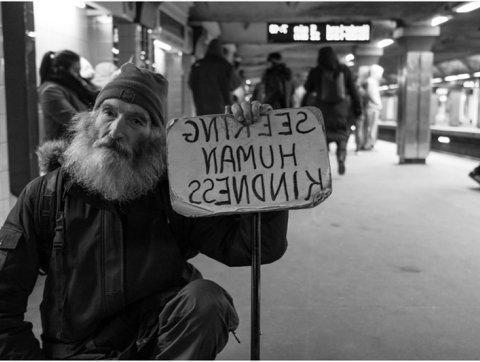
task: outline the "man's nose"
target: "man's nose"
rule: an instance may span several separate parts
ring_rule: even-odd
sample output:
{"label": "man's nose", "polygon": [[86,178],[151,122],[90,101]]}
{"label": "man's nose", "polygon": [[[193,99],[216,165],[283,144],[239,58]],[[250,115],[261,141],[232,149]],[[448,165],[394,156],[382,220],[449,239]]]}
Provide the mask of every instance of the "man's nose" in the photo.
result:
{"label": "man's nose", "polygon": [[123,115],[119,115],[110,125],[110,136],[114,138],[120,138],[123,136],[125,125],[125,118]]}

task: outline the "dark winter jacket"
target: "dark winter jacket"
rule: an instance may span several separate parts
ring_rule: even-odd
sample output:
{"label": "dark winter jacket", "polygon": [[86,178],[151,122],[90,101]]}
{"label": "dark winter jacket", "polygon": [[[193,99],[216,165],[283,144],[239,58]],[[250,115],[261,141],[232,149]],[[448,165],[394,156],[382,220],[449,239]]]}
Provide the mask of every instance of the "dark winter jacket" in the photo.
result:
{"label": "dark winter jacket", "polygon": [[321,81],[324,68],[317,66],[310,71],[305,85],[306,94],[304,99],[311,99],[309,105],[313,105],[319,108],[322,112],[324,118],[327,136],[328,141],[346,140],[348,134],[347,129],[347,119],[352,111],[355,117],[360,117],[362,110],[359,95],[349,69],[346,65],[340,63],[339,68],[335,72],[342,72],[344,76],[345,89],[347,97],[342,101],[335,103],[327,103],[321,101],[322,86]]}
{"label": "dark winter jacket", "polygon": [[262,102],[263,103],[269,104],[275,109],[292,107],[292,97],[294,90],[291,78],[291,70],[282,63],[278,63],[273,65],[266,70],[262,78],[262,82],[264,85],[264,89],[265,95]]}
{"label": "dark winter jacket", "polygon": [[[54,180],[60,169],[32,181],[23,191],[0,231],[0,359],[66,358],[81,352],[85,345],[100,340],[135,340],[139,335],[130,335],[137,320],[130,317],[152,296],[179,289],[191,280],[198,278],[198,272],[186,261],[200,252],[230,266],[245,266],[251,263],[250,240],[252,218],[248,215],[191,219],[178,215],[171,208],[166,180],[160,183],[156,191],[126,205],[119,205],[88,193],[79,185],[67,180],[64,185],[64,210],[59,209],[55,226],[46,230],[40,217],[39,198],[46,194],[47,180]],[[270,263],[281,257],[286,249],[287,211],[262,213],[262,263]],[[48,271],[41,311],[43,332],[43,351],[32,334],[32,324],[23,320],[28,298],[35,284],[40,266]]]}
{"label": "dark winter jacket", "polygon": [[210,47],[205,57],[197,61],[192,65],[189,77],[189,85],[192,91],[194,101],[197,115],[218,114],[223,114],[225,111],[225,105],[232,105],[232,99],[231,92],[241,84],[235,75],[233,66],[225,59],[221,53],[221,49]]}
{"label": "dark winter jacket", "polygon": [[38,89],[39,100],[42,113],[43,133],[42,141],[45,141],[64,137],[73,116],[79,112],[88,110],[89,104],[82,102],[76,92],[65,86],[53,81],[46,81]]}

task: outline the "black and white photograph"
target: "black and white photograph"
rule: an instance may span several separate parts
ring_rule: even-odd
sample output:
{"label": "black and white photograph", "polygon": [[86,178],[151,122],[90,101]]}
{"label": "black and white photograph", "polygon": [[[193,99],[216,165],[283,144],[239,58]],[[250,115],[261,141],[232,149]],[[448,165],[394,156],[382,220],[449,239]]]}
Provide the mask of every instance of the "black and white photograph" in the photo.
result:
{"label": "black and white photograph", "polygon": [[339,361],[410,360],[480,360],[480,1],[123,1],[35,0],[31,1],[0,1],[0,360],[334,360]]}

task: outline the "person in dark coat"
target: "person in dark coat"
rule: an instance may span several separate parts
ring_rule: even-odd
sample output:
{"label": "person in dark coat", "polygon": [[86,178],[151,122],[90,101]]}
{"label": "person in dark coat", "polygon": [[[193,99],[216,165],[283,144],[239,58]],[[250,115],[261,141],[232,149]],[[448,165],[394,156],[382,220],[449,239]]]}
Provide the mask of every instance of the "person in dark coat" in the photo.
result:
{"label": "person in dark coat", "polygon": [[274,52],[269,54],[267,59],[269,66],[262,77],[262,82],[264,86],[264,95],[263,102],[271,105],[275,109],[292,107],[294,87],[293,86],[291,70],[282,62],[281,54],[277,52]]}
{"label": "person in dark coat", "polygon": [[[78,114],[74,123],[74,133],[63,154],[62,166],[34,180],[25,187],[0,230],[0,359],[190,359],[213,360],[226,344],[229,336],[238,327],[238,318],[231,296],[218,284],[205,279],[187,260],[200,252],[229,266],[246,266],[251,264],[250,239],[253,216],[249,214],[200,218],[187,218],[175,213],[171,207],[166,169],[166,109],[167,81],[162,75],[125,63],[120,74],[102,89],[91,112]],[[261,263],[270,263],[280,258],[286,250],[288,211],[262,212]],[[42,349],[32,333],[32,324],[23,320],[28,298],[33,289],[40,269],[48,272],[41,306],[42,332]],[[260,114],[272,108],[267,105],[244,103],[230,107],[236,120],[248,124],[259,120]],[[57,153],[61,145],[55,142],[51,149]],[[42,165],[57,165],[51,158]]]}
{"label": "person in dark coat", "polygon": [[350,111],[350,107],[352,107],[353,115],[357,118],[361,116],[362,110],[359,96],[350,71],[346,65],[340,63],[334,51],[331,47],[322,47],[319,51],[318,55],[317,66],[310,71],[305,85],[306,93],[304,98],[308,105],[313,105],[319,108],[322,112],[324,119],[326,130],[328,143],[334,142],[338,145],[336,153],[338,165],[338,171],[341,176],[345,173],[346,150],[348,135],[347,129],[348,125],[347,119]]}
{"label": "person in dark coat", "polygon": [[225,107],[232,104],[232,92],[241,84],[241,80],[235,74],[233,65],[228,62],[224,57],[222,47],[218,39],[213,39],[209,44],[204,58],[197,61],[192,65],[188,82],[192,92],[197,115],[216,114],[224,113]]}
{"label": "person in dark coat", "polygon": [[66,136],[66,132],[72,118],[76,113],[88,110],[94,103],[97,92],[89,88],[80,76],[80,56],[74,52],[67,50],[56,52],[49,51],[43,55],[39,71],[41,84],[38,90],[39,101],[42,113],[41,119],[43,132],[42,141],[61,138]]}

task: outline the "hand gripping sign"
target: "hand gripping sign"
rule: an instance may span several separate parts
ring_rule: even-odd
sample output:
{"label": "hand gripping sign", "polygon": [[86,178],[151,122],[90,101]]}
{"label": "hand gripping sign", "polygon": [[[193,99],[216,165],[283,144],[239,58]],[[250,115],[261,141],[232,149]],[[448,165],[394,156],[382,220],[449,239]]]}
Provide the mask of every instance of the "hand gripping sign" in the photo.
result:
{"label": "hand gripping sign", "polygon": [[331,175],[322,113],[315,106],[295,109],[281,109],[272,111],[262,116],[260,121],[250,126],[243,125],[234,120],[233,115],[222,114],[176,119],[170,121],[167,127],[167,160],[171,202],[175,211],[186,216],[195,217],[240,213],[253,213],[252,224],[252,247],[251,338],[251,360],[260,360],[260,303],[261,211],[315,207],[331,194]]}
{"label": "hand gripping sign", "polygon": [[331,194],[331,175],[322,113],[315,106],[291,109],[279,109],[262,116],[260,121],[250,126],[245,126],[235,121],[232,115],[221,114],[182,118],[170,121],[167,127],[167,155],[171,202],[175,211],[186,216],[194,217],[288,209],[315,207]]}

